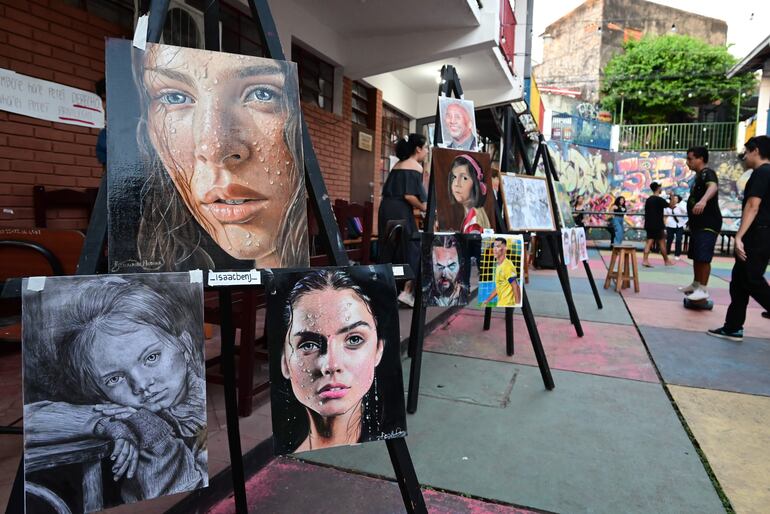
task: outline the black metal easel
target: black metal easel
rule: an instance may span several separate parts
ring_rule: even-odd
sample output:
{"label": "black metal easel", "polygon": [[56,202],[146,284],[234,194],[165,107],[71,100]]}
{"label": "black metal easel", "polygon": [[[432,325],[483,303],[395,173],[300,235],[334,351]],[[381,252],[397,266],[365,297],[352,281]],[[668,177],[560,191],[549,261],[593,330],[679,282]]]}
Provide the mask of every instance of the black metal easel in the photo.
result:
{"label": "black metal easel", "polygon": [[[228,440],[235,505],[237,514],[248,513],[240,436],[235,375],[235,328],[233,324],[231,286],[208,288],[218,291],[221,322],[221,355]],[[340,266],[350,265],[337,225],[306,123],[303,118],[302,123],[304,163],[307,188],[319,226],[320,238],[331,265]],[[96,274],[104,269],[104,247],[107,236],[107,173],[102,178],[79,262],[77,274],[82,275]],[[428,513],[405,439],[397,438],[386,440],[389,455],[407,513]],[[248,0],[253,20],[259,25],[268,58],[285,60],[276,28],[267,0]],[[204,15],[205,49],[220,52],[219,35],[219,0],[208,0],[206,4]],[[168,9],[169,0],[150,0],[147,42],[159,43]],[[5,513],[24,512],[23,462],[22,457]]]}
{"label": "black metal easel", "polygon": [[[417,284],[414,288],[415,294],[415,302],[412,319],[409,343],[409,354],[411,361],[407,403],[407,411],[412,414],[416,412],[418,400],[427,306],[423,297],[421,285]],[[554,388],[554,383],[530,305],[524,290],[522,309],[545,387],[550,390]],[[463,94],[458,74],[453,66],[446,65],[442,67],[438,96],[453,96],[461,99]],[[426,233],[432,233],[435,224],[436,206],[435,177],[434,161],[432,161],[425,221]],[[506,349],[508,355],[513,355],[513,308],[506,308]],[[437,146],[441,133],[440,115],[437,103],[433,145]],[[422,238],[421,255],[426,253],[430,244],[430,238]],[[417,281],[421,280],[421,269],[423,264],[421,261],[415,273]]]}

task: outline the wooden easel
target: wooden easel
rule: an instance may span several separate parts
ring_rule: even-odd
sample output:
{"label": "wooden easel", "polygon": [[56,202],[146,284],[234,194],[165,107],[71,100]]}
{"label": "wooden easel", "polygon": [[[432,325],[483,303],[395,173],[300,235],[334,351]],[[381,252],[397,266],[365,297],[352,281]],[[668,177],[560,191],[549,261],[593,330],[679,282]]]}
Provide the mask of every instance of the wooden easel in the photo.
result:
{"label": "wooden easel", "polygon": [[[407,411],[412,414],[416,412],[418,400],[427,305],[420,286],[422,261],[415,273],[417,284],[413,289],[415,293],[415,303],[413,312],[409,343],[409,354],[411,361],[407,403]],[[545,387],[550,390],[554,388],[554,383],[526,292],[523,289],[523,305],[522,310]],[[463,94],[458,74],[453,66],[446,65],[442,67],[438,96],[453,96],[461,99]],[[434,162],[432,159],[428,194],[427,211],[425,221],[426,233],[431,234],[435,225],[436,207],[435,176]],[[506,351],[509,356],[513,355],[513,308],[506,308]],[[441,133],[440,113],[437,104],[433,145],[437,146]],[[421,256],[429,252],[430,238],[422,237]]]}
{"label": "wooden easel", "polygon": [[[242,514],[248,513],[240,436],[235,375],[235,328],[233,322],[231,286],[207,288],[218,291],[221,320],[221,355],[229,452],[236,512]],[[308,192],[319,226],[320,236],[331,266],[345,266],[350,264],[342,242],[306,123],[303,118],[302,124],[305,176]],[[102,179],[78,267],[78,275],[90,275],[104,271],[104,247],[107,236],[107,173]],[[407,513],[427,513],[427,511],[405,438],[386,439],[386,445]],[[260,27],[261,37],[267,50],[266,57],[278,60],[285,60],[275,24],[267,0],[248,0],[252,17]],[[205,49],[219,52],[219,0],[208,0],[204,14]],[[150,0],[147,42],[159,42],[168,9],[169,0]],[[6,511],[13,514],[24,511],[24,471],[22,458]]]}

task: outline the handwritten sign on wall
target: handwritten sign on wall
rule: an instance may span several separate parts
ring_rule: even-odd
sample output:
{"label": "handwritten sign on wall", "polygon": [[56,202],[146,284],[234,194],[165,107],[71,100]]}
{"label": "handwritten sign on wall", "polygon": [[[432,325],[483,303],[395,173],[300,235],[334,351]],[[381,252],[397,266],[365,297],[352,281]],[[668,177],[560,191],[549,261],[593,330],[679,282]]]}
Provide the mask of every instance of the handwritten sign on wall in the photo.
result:
{"label": "handwritten sign on wall", "polygon": [[10,70],[0,69],[0,110],[6,111],[39,119],[94,128],[104,128],[104,113],[101,99],[96,94],[56,83],[19,74]]}

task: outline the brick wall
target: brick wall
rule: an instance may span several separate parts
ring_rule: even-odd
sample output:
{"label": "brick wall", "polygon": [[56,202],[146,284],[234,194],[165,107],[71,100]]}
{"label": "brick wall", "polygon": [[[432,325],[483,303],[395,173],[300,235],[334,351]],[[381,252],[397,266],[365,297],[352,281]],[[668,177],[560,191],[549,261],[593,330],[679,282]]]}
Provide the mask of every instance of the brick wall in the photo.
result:
{"label": "brick wall", "polygon": [[[63,4],[57,0],[0,0],[0,67],[26,75],[94,92],[94,83],[104,76],[104,38],[125,36],[120,28],[81,10]],[[45,185],[46,189],[98,187],[102,170],[95,156],[95,147],[98,130],[44,121],[0,111],[0,227],[33,227],[32,188],[35,184]],[[49,228],[83,228],[88,225],[84,210],[49,211]]]}
{"label": "brick wall", "polygon": [[308,127],[313,145],[322,173],[327,190],[332,202],[337,199],[349,200],[350,194],[352,114],[352,81],[344,77],[343,84],[343,112],[341,116],[324,110],[312,103],[302,102],[303,115]]}

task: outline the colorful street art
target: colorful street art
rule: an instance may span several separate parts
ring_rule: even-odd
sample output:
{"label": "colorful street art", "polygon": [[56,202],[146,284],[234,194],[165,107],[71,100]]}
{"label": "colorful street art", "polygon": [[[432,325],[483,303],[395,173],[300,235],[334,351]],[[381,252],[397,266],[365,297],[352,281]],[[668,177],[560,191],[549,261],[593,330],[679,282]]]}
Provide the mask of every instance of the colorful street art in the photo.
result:
{"label": "colorful street art", "polygon": [[[555,168],[561,181],[573,200],[580,195],[585,196],[588,211],[609,211],[617,195],[625,196],[629,213],[643,211],[645,201],[649,194],[649,183],[656,181],[663,185],[665,196],[676,192],[686,201],[695,174],[686,166],[686,152],[612,152],[556,141],[549,141],[548,146]],[[716,171],[720,181],[719,202],[723,216],[740,216],[743,190],[750,174],[743,169],[735,152],[711,152],[709,165]],[[585,218],[586,225],[603,225],[607,222],[602,215],[592,215]],[[628,227],[642,227],[644,222],[642,217],[626,216],[625,220]],[[723,230],[737,230],[738,219],[724,218]],[[541,168],[537,174],[544,173]]]}

